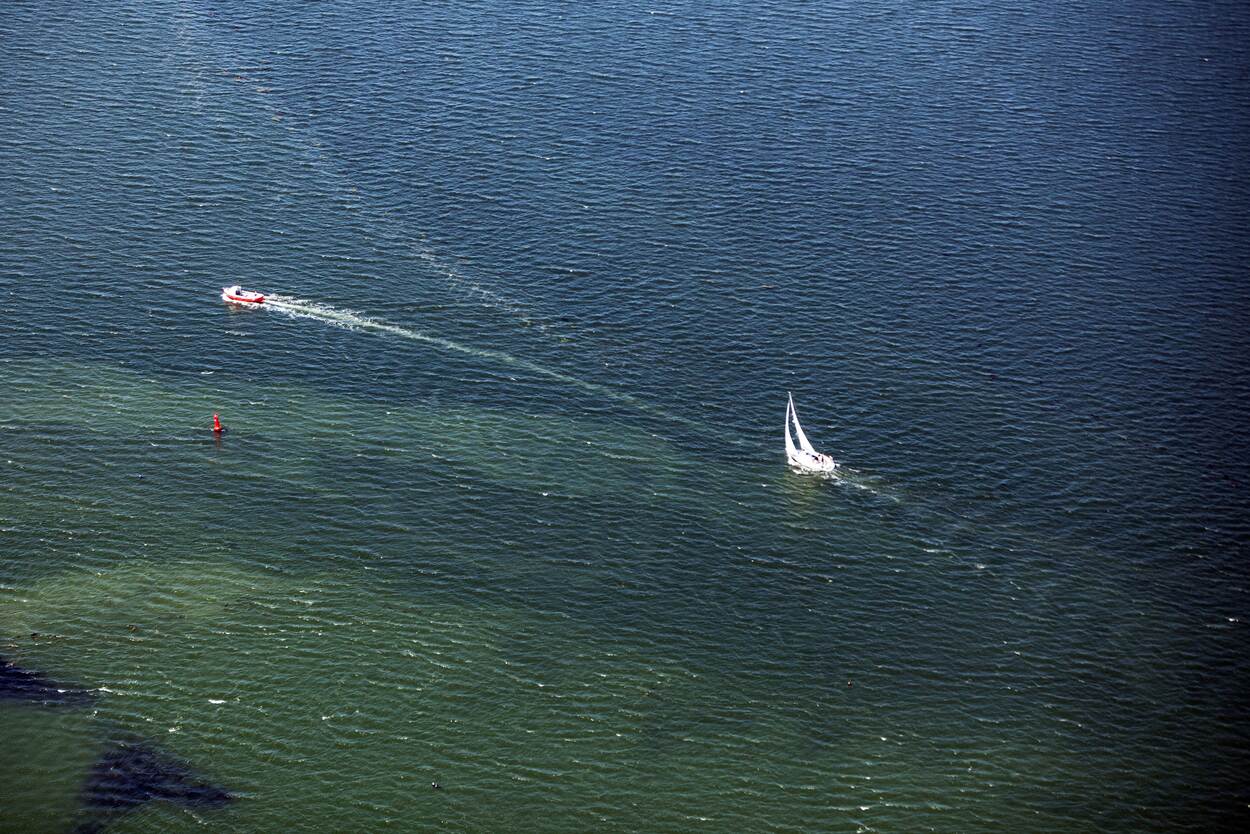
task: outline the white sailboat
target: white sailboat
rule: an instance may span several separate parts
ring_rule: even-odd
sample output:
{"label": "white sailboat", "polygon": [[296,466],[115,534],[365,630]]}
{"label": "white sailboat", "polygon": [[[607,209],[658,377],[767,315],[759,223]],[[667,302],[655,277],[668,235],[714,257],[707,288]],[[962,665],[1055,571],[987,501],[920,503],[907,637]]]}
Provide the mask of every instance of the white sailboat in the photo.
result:
{"label": "white sailboat", "polygon": [[[837,462],[829,456],[816,451],[811,445],[798,420],[793,401],[792,395],[788,395],[785,429],[785,439],[787,460],[790,465],[800,471],[810,473],[833,473],[838,467]],[[791,434],[791,422],[798,441],[797,448]]]}

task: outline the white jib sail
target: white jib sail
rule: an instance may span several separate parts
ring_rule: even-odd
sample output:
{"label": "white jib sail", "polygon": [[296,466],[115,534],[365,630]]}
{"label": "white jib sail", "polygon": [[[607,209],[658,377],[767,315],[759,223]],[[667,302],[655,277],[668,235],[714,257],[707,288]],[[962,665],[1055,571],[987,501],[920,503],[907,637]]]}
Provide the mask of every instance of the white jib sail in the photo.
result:
{"label": "white jib sail", "polygon": [[797,413],[794,407],[791,394],[789,405],[790,414],[793,418],[795,431],[800,448],[805,452],[812,455],[817,455],[816,450],[813,448],[805,434],[797,417]]}

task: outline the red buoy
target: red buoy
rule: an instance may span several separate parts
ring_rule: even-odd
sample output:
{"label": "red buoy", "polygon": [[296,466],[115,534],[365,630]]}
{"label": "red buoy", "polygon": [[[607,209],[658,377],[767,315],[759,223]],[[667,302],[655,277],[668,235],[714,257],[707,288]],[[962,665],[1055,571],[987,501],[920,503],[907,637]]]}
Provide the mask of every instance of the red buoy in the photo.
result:
{"label": "red buoy", "polygon": [[213,417],[213,427],[212,431],[216,434],[219,434],[223,432],[223,428],[219,420],[218,414],[214,412]]}

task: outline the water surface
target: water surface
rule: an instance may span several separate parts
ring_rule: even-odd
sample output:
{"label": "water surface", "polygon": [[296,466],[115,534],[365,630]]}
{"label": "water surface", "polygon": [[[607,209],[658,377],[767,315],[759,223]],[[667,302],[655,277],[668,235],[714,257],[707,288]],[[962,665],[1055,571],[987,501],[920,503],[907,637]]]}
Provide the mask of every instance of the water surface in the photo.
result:
{"label": "water surface", "polygon": [[[1250,20],[1241,4],[973,4],[476,2],[408,8],[367,0],[316,5],[158,0],[67,9],[18,4],[0,23],[0,391],[0,654],[13,670],[0,694],[0,831],[404,831],[1214,831],[1246,816],[1245,640],[1250,318],[1246,302]],[[844,478],[825,482],[785,471],[780,434],[787,390],[816,445],[845,463]],[[279,296],[271,310],[228,310],[216,293],[234,282]],[[206,431],[216,411],[231,430],[217,442]]]}

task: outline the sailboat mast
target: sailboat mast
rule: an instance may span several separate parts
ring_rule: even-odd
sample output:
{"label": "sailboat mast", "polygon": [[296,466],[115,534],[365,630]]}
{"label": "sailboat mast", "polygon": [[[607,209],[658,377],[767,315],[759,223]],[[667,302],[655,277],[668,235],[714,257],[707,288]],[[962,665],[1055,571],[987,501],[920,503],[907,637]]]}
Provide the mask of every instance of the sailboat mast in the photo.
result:
{"label": "sailboat mast", "polygon": [[796,453],[796,448],[791,435],[791,420],[794,414],[792,396],[788,394],[788,401],[786,410],[785,425],[785,445],[788,460],[792,461]]}

